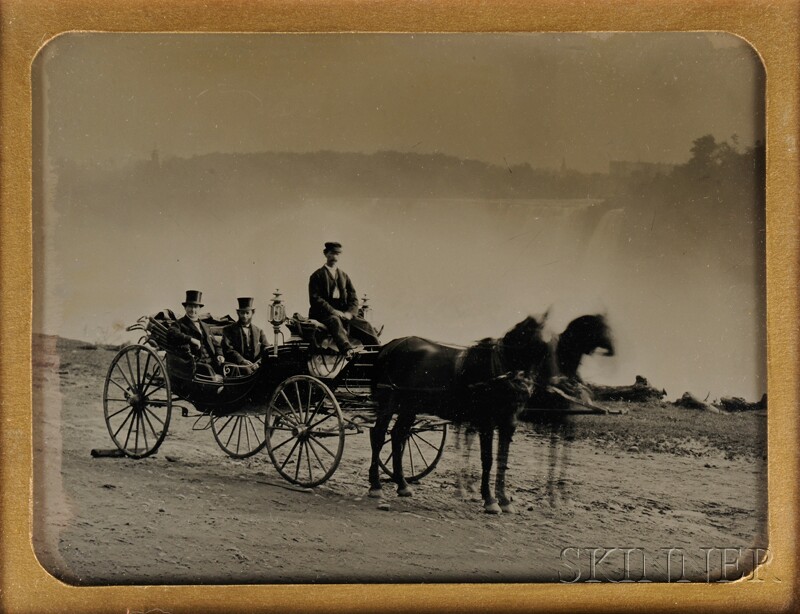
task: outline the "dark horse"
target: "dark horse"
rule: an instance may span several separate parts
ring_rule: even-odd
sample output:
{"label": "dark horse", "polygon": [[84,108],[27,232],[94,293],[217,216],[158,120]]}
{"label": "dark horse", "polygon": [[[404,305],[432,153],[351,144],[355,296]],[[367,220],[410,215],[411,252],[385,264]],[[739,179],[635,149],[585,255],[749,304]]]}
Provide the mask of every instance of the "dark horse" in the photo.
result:
{"label": "dark horse", "polygon": [[[411,427],[418,412],[433,414],[458,424],[466,424],[478,431],[480,438],[482,469],[481,492],[485,510],[490,513],[513,512],[513,506],[505,491],[505,477],[510,443],[516,426],[516,419],[533,391],[535,374],[546,371],[548,347],[542,336],[543,322],[529,316],[513,328],[501,339],[485,339],[466,349],[445,346],[417,337],[407,337],[394,340],[382,348],[375,362],[371,391],[378,405],[376,425],[371,430],[372,458],[369,472],[370,496],[381,497],[379,455],[391,417],[397,415],[391,438],[394,478],[399,496],[410,496],[412,492],[403,475],[402,458]],[[499,502],[494,497],[489,483],[493,458],[492,443],[495,427],[499,433],[495,489]]]}

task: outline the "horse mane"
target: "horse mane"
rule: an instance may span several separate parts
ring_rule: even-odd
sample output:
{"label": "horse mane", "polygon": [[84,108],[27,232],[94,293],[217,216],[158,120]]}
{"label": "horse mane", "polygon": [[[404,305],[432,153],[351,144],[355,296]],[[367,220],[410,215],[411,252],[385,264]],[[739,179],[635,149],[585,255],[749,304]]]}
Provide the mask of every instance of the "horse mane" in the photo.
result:
{"label": "horse mane", "polygon": [[467,385],[489,380],[509,373],[520,372],[529,375],[534,371],[539,371],[547,356],[547,345],[542,336],[542,324],[530,316],[510,329],[502,338],[484,338],[467,349],[460,374],[462,381]]}

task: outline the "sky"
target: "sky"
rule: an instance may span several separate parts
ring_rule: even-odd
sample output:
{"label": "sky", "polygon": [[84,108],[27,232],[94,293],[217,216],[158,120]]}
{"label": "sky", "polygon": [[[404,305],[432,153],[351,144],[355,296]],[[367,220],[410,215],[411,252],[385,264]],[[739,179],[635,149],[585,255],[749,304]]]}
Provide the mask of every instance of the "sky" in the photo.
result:
{"label": "sky", "polygon": [[266,326],[266,308],[273,291],[280,287],[289,312],[307,312],[307,276],[322,263],[322,243],[335,239],[346,245],[341,267],[352,276],[360,295],[368,293],[386,340],[409,333],[460,344],[503,333],[524,316],[550,310],[550,329],[559,333],[574,316],[601,311],[607,313],[618,339],[617,357],[587,360],[584,374],[601,383],[628,384],[640,373],[675,397],[687,390],[700,394],[758,396],[765,391],[763,320],[757,261],[747,261],[749,275],[730,274],[733,264],[717,253],[675,250],[663,242],[646,247],[641,260],[627,257],[626,210],[610,210],[596,220],[590,202],[304,197],[288,194],[280,201],[265,202],[256,182],[217,178],[200,185],[175,179],[126,194],[110,185],[79,202],[57,199],[58,170],[65,161],[107,169],[128,167],[157,149],[162,160],[214,153],[399,151],[443,154],[493,163],[607,172],[609,160],[685,163],[693,140],[709,132],[722,141],[736,134],[743,147],[763,138],[762,69],[753,50],[730,34],[450,35],[169,35],[69,34],[47,43],[34,66],[36,156],[34,330],[103,343],[129,339],[123,328],[141,315],[168,307],[178,311],[185,289],[203,289],[207,307],[217,315],[234,312],[236,296],[256,296],[256,322]]}
{"label": "sky", "polygon": [[753,50],[738,38],[727,34],[645,34],[580,34],[364,35],[342,34],[226,35],[66,34],[46,44],[38,59],[52,100],[48,144],[51,156],[100,163],[147,157],[155,147],[165,155],[186,156],[212,152],[292,151],[334,150],[371,153],[380,150],[439,152],[496,163],[527,163],[540,167],[559,167],[564,160],[571,169],[607,172],[609,159],[683,163],[692,140],[708,132],[723,140],[736,133],[745,145],[763,137],[763,128],[751,120],[759,111],[761,70]]}

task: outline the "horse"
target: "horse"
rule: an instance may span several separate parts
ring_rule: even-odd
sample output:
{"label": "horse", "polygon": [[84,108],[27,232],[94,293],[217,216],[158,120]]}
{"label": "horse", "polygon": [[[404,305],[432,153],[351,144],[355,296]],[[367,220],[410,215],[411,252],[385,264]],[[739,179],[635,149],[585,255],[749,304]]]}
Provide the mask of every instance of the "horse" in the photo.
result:
{"label": "horse", "polygon": [[[583,315],[572,321],[561,334],[551,341],[551,347],[555,347],[551,364],[551,385],[583,401],[592,402],[591,394],[579,373],[579,367],[584,356],[593,354],[596,350],[602,350],[605,356],[614,356],[615,348],[612,333],[604,315]],[[530,420],[542,426],[549,434],[548,471],[546,486],[548,499],[551,505],[556,505],[557,487],[563,485],[565,468],[568,464],[567,457],[570,443],[574,440],[574,428],[573,417],[566,412],[571,406],[568,400],[544,387],[538,387],[527,403],[525,408],[552,410],[529,413]]]}
{"label": "horse", "polygon": [[[479,433],[482,465],[481,492],[486,513],[515,512],[513,505],[504,487],[510,443],[516,426],[517,418],[531,394],[534,384],[534,374],[542,370],[548,354],[548,346],[541,335],[546,313],[541,322],[530,316],[516,325],[500,339],[487,338],[468,348],[458,348],[440,344],[418,337],[405,337],[391,341],[381,349],[375,361],[372,383],[372,393],[377,405],[376,422],[370,432],[372,455],[369,472],[370,496],[379,497],[383,494],[379,470],[379,455],[391,417],[398,415],[392,433],[393,476],[399,496],[412,496],[412,491],[404,477],[402,463],[403,451],[417,413],[422,411],[459,424],[469,424]],[[498,432],[497,471],[493,495],[490,483],[493,454],[493,435],[496,428]]]}
{"label": "horse", "polygon": [[[533,393],[526,402],[526,409],[544,409],[555,410],[530,414],[530,420],[550,428],[550,440],[548,490],[552,502],[554,497],[550,484],[557,481],[556,476],[560,456],[562,471],[565,464],[564,455],[567,447],[558,448],[561,441],[571,441],[573,436],[572,424],[564,410],[569,409],[570,401],[548,389],[551,385],[556,386],[575,397],[590,401],[589,394],[578,372],[583,357],[601,349],[606,356],[613,356],[615,352],[613,335],[604,315],[582,315],[571,321],[562,333],[553,337],[548,344],[548,353],[540,372],[536,374],[539,385],[535,386]],[[472,478],[469,468],[469,459],[474,438],[475,430],[468,427],[462,437],[457,428],[456,448],[462,453],[462,466],[459,473],[457,489],[458,496],[463,499],[467,498],[467,492],[472,490]]]}

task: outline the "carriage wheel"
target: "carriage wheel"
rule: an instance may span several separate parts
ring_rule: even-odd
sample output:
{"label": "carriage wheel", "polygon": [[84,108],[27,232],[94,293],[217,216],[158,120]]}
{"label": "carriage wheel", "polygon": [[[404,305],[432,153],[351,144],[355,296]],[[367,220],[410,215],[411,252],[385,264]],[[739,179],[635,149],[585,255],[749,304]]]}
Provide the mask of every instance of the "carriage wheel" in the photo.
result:
{"label": "carriage wheel", "polygon": [[170,384],[163,361],[153,349],[144,345],[131,345],[120,350],[112,361],[106,377],[103,393],[104,416],[109,433],[116,446],[128,456],[134,458],[143,458],[154,453],[161,444],[167,433],[171,412],[172,398]]}
{"label": "carriage wheel", "polygon": [[[447,435],[447,423],[435,423],[431,424],[429,420],[423,418],[415,421],[413,425],[403,453],[403,468],[405,479],[410,482],[418,481],[432,472],[438,463],[443,453]],[[394,417],[389,425],[379,459],[380,468],[390,477],[394,479],[391,438],[391,430],[396,422]]]}
{"label": "carriage wheel", "polygon": [[242,459],[247,458],[262,450],[265,445],[265,415],[253,413],[211,415],[211,427],[214,437],[221,449],[233,458]]}
{"label": "carriage wheel", "polygon": [[306,487],[312,487],[323,483],[332,475],[338,466],[343,452],[345,436],[345,426],[340,407],[333,393],[323,382],[311,376],[300,375],[287,378],[277,386],[268,405],[266,419],[266,447],[273,464],[280,475],[290,482]]}

